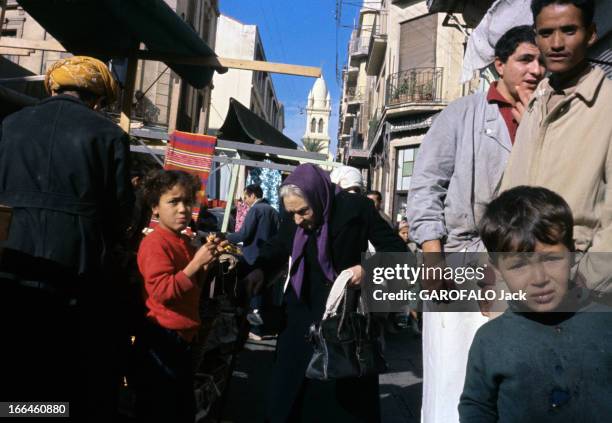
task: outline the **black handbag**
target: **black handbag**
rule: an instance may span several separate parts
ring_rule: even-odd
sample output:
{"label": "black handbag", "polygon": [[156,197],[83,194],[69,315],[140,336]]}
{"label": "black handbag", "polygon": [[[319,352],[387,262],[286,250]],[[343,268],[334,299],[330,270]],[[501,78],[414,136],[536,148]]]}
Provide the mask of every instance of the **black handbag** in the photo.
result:
{"label": "black handbag", "polygon": [[[387,366],[382,352],[381,331],[380,326],[365,309],[362,302],[362,310],[349,311],[347,305],[347,292],[346,281],[341,281],[342,273],[336,281],[329,297],[338,292],[338,283],[343,284],[341,297],[328,299],[328,303],[322,321],[318,324],[312,324],[309,331],[309,339],[313,344],[314,352],[306,372],[306,377],[312,379],[325,380],[376,375],[387,371]],[[343,302],[341,312],[337,313],[339,302]]]}

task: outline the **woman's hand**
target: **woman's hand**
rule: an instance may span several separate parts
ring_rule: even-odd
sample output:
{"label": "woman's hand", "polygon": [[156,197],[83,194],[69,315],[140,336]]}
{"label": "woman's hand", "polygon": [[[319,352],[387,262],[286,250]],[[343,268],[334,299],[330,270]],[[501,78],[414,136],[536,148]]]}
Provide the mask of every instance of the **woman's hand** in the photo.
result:
{"label": "woman's hand", "polygon": [[349,282],[349,286],[354,287],[356,287],[355,288],[360,286],[363,278],[364,272],[364,268],[360,265],[356,265],[347,269],[347,270],[351,271],[353,274]]}

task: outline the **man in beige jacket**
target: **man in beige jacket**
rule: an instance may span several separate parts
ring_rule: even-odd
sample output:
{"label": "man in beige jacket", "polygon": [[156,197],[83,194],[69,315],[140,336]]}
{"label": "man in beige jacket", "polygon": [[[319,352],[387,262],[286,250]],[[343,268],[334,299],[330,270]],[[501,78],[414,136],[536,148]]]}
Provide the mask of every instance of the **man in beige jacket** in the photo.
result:
{"label": "man in beige jacket", "polygon": [[612,83],[599,68],[590,66],[586,58],[587,49],[596,41],[596,30],[593,21],[594,8],[593,1],[553,0],[534,0],[532,4],[536,33],[536,42],[543,55],[547,69],[551,72],[551,76],[541,82],[526,106],[517,132],[516,139],[501,185],[500,192],[518,185],[544,186],[560,194],[569,204],[575,217],[574,235],[576,250],[590,253],[579,261],[578,272],[586,286],[601,293],[611,291],[612,264],[602,252],[612,253],[612,115],[609,110],[612,105]]}

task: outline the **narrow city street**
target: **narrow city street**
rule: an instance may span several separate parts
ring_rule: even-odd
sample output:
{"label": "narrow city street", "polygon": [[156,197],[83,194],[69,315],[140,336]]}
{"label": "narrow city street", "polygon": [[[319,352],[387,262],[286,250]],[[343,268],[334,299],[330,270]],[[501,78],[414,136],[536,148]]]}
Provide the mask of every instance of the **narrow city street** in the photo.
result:
{"label": "narrow city street", "polygon": [[[416,423],[420,421],[422,377],[421,342],[409,328],[396,334],[387,335],[386,357],[389,365],[389,372],[380,376],[380,400],[382,412],[382,422],[387,423]],[[265,396],[272,365],[275,341],[256,342],[247,342],[244,350],[238,357],[238,361],[230,383],[229,392],[224,409],[222,422],[254,422],[263,421]]]}

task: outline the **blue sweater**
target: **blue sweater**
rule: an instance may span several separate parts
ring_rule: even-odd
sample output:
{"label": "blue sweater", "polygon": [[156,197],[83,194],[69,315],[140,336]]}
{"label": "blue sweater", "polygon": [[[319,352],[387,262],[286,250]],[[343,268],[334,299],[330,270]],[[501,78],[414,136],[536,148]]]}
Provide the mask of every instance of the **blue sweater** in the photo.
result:
{"label": "blue sweater", "polygon": [[227,235],[227,239],[233,243],[243,242],[243,255],[246,262],[251,266],[258,257],[261,246],[272,237],[277,234],[279,225],[279,214],[264,198],[254,204],[249,210],[239,232]]}
{"label": "blue sweater", "polygon": [[612,309],[591,303],[576,313],[517,313],[508,309],[502,316],[483,325],[478,331],[470,349],[465,383],[459,406],[460,422],[465,423],[498,422],[508,423],[579,422],[612,422]]}

